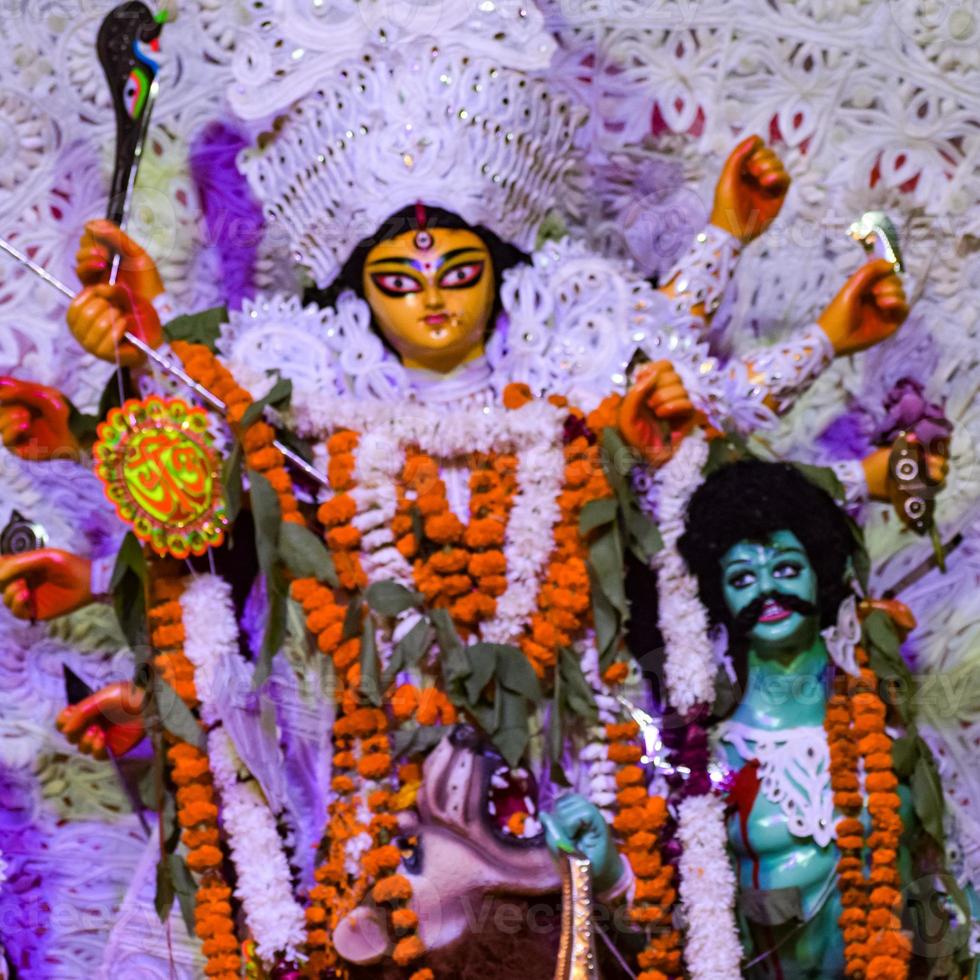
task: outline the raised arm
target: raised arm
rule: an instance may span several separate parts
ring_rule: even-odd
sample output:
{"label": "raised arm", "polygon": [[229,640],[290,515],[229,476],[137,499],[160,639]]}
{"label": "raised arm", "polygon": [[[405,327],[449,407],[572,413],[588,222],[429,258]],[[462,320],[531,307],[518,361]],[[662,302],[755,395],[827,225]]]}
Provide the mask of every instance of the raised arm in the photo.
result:
{"label": "raised arm", "polygon": [[757,136],[751,136],[741,142],[730,155],[718,180],[709,224],[697,235],[690,248],[668,274],[660,291],[670,300],[677,316],[685,319],[699,335],[705,333],[734,273],[742,248],[765,231],[779,213],[790,184],[790,178],[777,154]]}
{"label": "raised arm", "polygon": [[753,351],[740,359],[749,384],[758,389],[767,407],[777,414],[783,415],[837,357],[846,356],[868,348],[892,335],[907,317],[909,308],[900,279],[889,260],[879,259],[868,263],[851,276],[815,322],[800,329],[783,342]]}

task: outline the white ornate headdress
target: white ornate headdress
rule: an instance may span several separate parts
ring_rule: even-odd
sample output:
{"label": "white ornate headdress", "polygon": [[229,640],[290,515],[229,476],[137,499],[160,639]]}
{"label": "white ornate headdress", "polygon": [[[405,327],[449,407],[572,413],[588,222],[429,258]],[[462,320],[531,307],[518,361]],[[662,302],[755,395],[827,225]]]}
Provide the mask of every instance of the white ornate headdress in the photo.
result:
{"label": "white ornate headdress", "polygon": [[263,148],[244,153],[241,165],[268,218],[282,226],[297,261],[308,267],[317,285],[328,286],[359,242],[377,231],[390,215],[418,201],[452,210],[473,225],[483,225],[518,247],[532,249],[541,222],[553,208],[568,210],[575,197],[576,160],[571,144],[586,114],[568,95],[529,73],[547,68],[555,46],[539,11],[527,0],[258,0],[252,26],[238,44],[230,102],[243,119],[267,119],[283,113],[275,134]]}

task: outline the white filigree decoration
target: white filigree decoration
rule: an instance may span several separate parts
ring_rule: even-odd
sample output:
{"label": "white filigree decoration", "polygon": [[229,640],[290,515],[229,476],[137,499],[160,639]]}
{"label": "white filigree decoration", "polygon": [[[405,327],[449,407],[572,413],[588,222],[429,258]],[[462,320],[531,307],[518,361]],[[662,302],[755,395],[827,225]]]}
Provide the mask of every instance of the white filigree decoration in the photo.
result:
{"label": "white filigree decoration", "polygon": [[833,361],[835,354],[834,349],[824,330],[817,324],[812,324],[788,338],[785,342],[758,349],[751,356],[750,369],[757,383],[763,386],[767,394],[775,401],[777,412],[786,412],[793,404],[827,368]]}
{"label": "white filigree decoration", "polygon": [[723,727],[719,738],[730,745],[745,761],[758,760],[761,791],[767,800],[780,808],[793,835],[800,838],[812,838],[819,847],[826,847],[836,836],[832,790],[830,783],[830,758],[826,734],[823,726],[806,726],[770,731],[729,720]]}
{"label": "white filigree decoration", "polygon": [[666,276],[665,282],[672,285],[677,293],[672,300],[678,313],[690,315],[693,307],[701,305],[707,315],[714,314],[720,305],[727,287],[735,272],[737,261],[742,249],[742,243],[732,235],[710,223],[696,235],[691,246]]}
{"label": "white filigree decoration", "polygon": [[391,215],[419,201],[455,212],[473,226],[485,226],[523,249],[533,248],[540,224],[552,209],[574,209],[577,157],[572,140],[586,113],[544,81],[507,68],[498,61],[447,52],[434,44],[410,50],[379,50],[336,67],[318,79],[316,90],[301,101],[262,150],[244,152],[241,165],[269,220],[280,225],[297,261],[307,268],[318,286],[328,287],[360,241],[376,234]]}

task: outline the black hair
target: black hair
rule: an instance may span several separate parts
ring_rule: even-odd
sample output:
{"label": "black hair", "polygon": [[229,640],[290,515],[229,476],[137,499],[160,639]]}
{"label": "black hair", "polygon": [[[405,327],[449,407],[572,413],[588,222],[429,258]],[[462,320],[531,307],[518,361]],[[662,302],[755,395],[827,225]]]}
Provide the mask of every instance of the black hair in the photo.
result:
{"label": "black hair", "polygon": [[[364,299],[363,274],[366,258],[371,249],[382,242],[390,240],[408,231],[419,230],[418,211],[416,205],[410,205],[390,215],[375,233],[359,242],[333,283],[325,288],[311,287],[304,292],[304,303],[315,303],[321,307],[332,307],[344,291],[350,290]],[[501,308],[500,289],[504,273],[514,266],[530,262],[530,257],[514,246],[505,242],[493,232],[483,226],[472,226],[457,214],[441,208],[424,205],[425,228],[462,229],[473,231],[483,242],[491,255],[495,280],[495,300],[489,323],[489,330],[493,328]]]}
{"label": "black hair", "polygon": [[856,545],[847,517],[831,497],[791,464],[748,459],[724,466],[708,477],[693,495],[688,507],[685,533],[678,542],[679,552],[698,581],[699,591],[712,623],[732,624],[724,601],[720,569],[721,558],[733,545],[742,540],[763,541],[771,534],[783,529],[792,531],[802,544],[817,576],[821,627],[835,623],[839,606],[849,593],[847,573]]}

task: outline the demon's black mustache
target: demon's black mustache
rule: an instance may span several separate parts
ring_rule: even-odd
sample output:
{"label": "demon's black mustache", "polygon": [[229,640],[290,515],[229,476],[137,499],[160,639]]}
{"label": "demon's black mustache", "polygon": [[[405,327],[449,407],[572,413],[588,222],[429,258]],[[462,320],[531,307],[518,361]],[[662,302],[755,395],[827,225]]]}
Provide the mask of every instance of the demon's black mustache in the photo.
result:
{"label": "demon's black mustache", "polygon": [[808,616],[817,614],[818,610],[816,605],[802,598],[792,594],[775,591],[770,591],[759,596],[747,605],[735,618],[733,624],[733,629],[736,635],[745,635],[755,625],[763,613],[766,603],[770,601],[777,602],[783,608]]}

